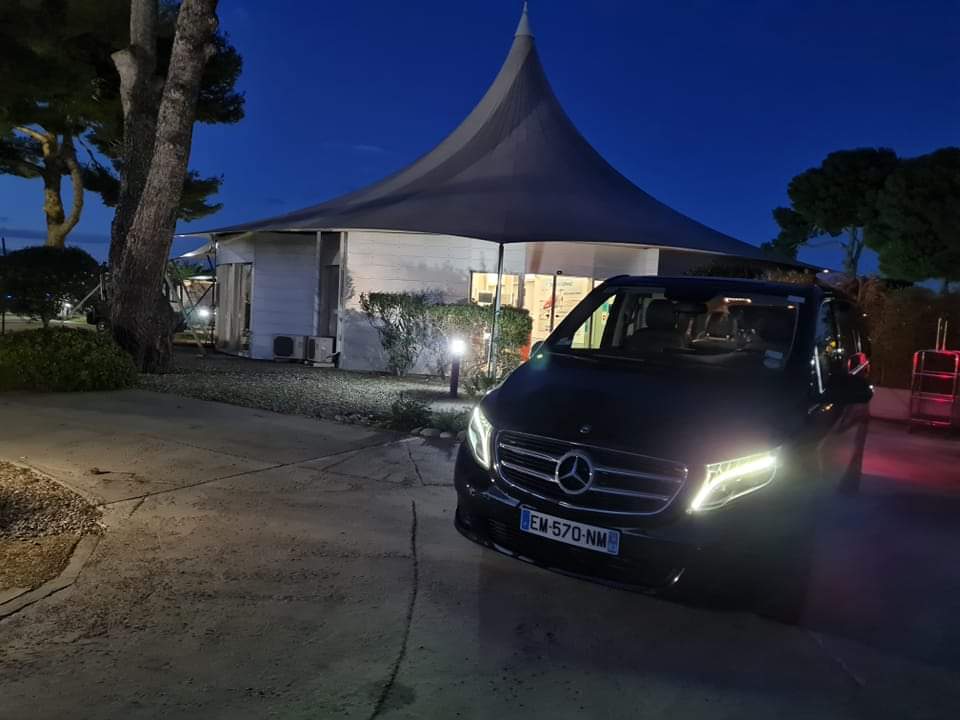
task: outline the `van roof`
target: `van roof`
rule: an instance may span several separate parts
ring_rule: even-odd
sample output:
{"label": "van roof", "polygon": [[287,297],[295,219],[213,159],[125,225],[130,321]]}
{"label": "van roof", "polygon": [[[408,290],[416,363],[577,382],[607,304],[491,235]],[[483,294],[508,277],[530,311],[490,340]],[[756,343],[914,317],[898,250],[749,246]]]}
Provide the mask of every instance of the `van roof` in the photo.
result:
{"label": "van roof", "polygon": [[709,285],[731,291],[739,290],[747,292],[776,295],[794,295],[811,298],[818,289],[821,293],[826,290],[818,284],[801,285],[793,283],[737,278],[686,276],[673,277],[667,276],[634,276],[622,275],[607,279],[606,284],[614,286],[639,286],[668,284],[674,287]]}

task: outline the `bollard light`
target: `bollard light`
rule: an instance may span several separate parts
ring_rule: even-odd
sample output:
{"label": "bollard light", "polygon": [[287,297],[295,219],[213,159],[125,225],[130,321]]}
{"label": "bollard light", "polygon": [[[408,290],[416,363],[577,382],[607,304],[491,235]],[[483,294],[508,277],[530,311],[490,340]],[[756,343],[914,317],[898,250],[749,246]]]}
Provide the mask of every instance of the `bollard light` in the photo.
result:
{"label": "bollard light", "polygon": [[466,351],[466,342],[460,338],[452,338],[449,344],[449,351],[452,357],[451,373],[450,378],[450,397],[454,399],[458,398],[458,389],[461,360]]}

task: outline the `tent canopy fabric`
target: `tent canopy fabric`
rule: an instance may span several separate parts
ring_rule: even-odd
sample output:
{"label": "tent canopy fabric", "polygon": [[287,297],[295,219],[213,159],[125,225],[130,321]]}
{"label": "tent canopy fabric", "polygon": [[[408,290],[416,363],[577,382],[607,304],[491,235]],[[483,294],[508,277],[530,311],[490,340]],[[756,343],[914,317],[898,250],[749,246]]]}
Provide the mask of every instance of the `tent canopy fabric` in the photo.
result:
{"label": "tent canopy fabric", "polygon": [[664,247],[756,258],[764,257],[758,248],[704,226],[651,197],[608,164],[576,129],[551,89],[540,61],[525,9],[508,57],[490,88],[464,122],[438,146],[406,168],[367,188],[291,213],[207,232],[220,233],[267,231],[364,229],[409,231],[456,235],[503,243],[562,241],[616,243]]}

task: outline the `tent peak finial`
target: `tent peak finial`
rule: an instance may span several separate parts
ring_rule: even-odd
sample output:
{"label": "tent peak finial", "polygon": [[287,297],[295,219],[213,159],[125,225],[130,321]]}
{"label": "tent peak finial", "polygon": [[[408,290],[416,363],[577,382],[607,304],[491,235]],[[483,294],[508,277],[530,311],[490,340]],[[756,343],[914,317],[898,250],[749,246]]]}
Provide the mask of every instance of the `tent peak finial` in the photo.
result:
{"label": "tent peak finial", "polygon": [[515,34],[516,37],[525,36],[533,37],[533,35],[530,24],[528,12],[528,3],[524,2],[523,4],[521,17]]}

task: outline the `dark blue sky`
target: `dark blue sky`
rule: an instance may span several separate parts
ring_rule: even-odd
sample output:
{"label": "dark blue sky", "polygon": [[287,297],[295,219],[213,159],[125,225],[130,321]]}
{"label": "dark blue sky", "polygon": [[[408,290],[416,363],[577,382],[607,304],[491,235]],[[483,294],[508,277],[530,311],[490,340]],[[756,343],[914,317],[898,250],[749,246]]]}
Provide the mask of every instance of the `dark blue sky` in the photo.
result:
{"label": "dark blue sky", "polygon": [[[859,0],[846,2],[765,0],[676,2],[533,0],[530,14],[541,57],[559,99],[582,132],[612,164],[653,196],[713,227],[757,245],[776,234],[770,209],[786,202],[786,182],[834,149],[885,145],[908,157],[960,141],[960,2]],[[339,2],[229,0],[221,3],[221,22],[246,61],[240,85],[247,95],[247,117],[240,125],[197,128],[191,164],[204,173],[223,173],[222,212],[193,225],[198,230],[295,209],[365,185],[404,165],[430,149],[462,120],[492,81],[510,46],[521,3],[514,0],[430,0]],[[0,227],[43,230],[40,182],[0,177]],[[111,212],[90,197],[76,239],[102,257],[103,248],[85,243],[108,235]],[[838,266],[836,249],[805,250],[804,259]]]}

